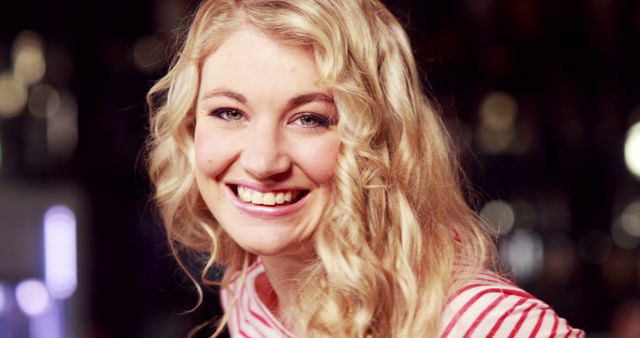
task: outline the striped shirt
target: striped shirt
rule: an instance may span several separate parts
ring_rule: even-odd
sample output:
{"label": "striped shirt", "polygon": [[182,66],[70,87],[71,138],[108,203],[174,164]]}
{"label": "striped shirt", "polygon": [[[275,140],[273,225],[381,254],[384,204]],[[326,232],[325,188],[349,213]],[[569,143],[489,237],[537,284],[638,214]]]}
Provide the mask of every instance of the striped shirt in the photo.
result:
{"label": "striped shirt", "polygon": [[[447,301],[447,305],[443,313],[442,323],[438,337],[443,338],[496,337],[545,337],[584,338],[584,331],[570,327],[565,319],[559,317],[551,307],[519,288],[509,281],[489,272],[483,272],[464,287],[456,291]],[[223,307],[227,312],[233,294],[238,289],[239,295],[236,306],[230,311],[228,326],[231,337],[256,338],[291,338],[296,337],[284,327],[261,301],[255,287],[256,278],[264,273],[264,267],[259,260],[249,268],[244,285],[232,284],[229,291],[221,290],[221,299]]]}

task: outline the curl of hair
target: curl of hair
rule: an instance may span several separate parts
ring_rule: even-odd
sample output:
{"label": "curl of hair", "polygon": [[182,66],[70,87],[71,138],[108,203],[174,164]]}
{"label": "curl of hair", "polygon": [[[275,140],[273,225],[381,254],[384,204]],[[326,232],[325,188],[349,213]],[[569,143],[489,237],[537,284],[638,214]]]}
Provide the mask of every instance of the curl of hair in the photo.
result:
{"label": "curl of hair", "polygon": [[[202,60],[216,49],[228,34],[242,25],[249,25],[287,44],[312,49],[320,77],[320,85],[331,89],[339,112],[338,128],[342,143],[333,180],[334,204],[315,234],[316,257],[297,281],[300,289],[296,302],[288,309],[296,334],[307,337],[423,337],[437,335],[442,310],[452,289],[492,261],[493,247],[480,222],[464,200],[459,166],[441,118],[423,93],[408,38],[395,17],[378,0],[212,0],[203,2],[195,14],[182,48],[167,74],[153,86],[148,95],[148,103],[152,112],[148,150],[149,173],[155,188],[155,201],[163,219],[171,246],[180,263],[183,249],[207,255],[207,264],[201,276],[202,284],[210,284],[205,275],[214,263],[239,274],[227,273],[219,285],[226,288],[234,276],[243,277],[248,265],[255,257],[235,244],[218,225],[200,197],[194,178],[194,111]],[[226,321],[226,316],[221,319],[217,335]]]}

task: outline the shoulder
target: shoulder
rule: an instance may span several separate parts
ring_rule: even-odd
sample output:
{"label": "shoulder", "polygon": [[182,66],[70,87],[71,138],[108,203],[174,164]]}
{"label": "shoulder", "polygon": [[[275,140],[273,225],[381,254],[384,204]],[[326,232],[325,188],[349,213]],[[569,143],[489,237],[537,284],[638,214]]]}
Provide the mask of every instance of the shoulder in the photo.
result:
{"label": "shoulder", "polygon": [[563,337],[580,338],[584,337],[584,331],[571,328],[566,320],[558,316],[550,306],[516,286],[511,282],[488,271],[479,274],[450,296],[443,313],[440,331],[440,338],[474,337]]}

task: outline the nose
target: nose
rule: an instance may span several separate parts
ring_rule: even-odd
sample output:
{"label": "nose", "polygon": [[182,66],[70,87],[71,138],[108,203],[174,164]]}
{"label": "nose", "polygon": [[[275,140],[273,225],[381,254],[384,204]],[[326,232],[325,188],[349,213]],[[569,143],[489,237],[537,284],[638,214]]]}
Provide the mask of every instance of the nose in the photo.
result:
{"label": "nose", "polygon": [[257,179],[264,179],[288,173],[291,167],[291,161],[286,144],[277,125],[260,124],[250,130],[247,136],[247,141],[240,157],[240,163],[244,170]]}

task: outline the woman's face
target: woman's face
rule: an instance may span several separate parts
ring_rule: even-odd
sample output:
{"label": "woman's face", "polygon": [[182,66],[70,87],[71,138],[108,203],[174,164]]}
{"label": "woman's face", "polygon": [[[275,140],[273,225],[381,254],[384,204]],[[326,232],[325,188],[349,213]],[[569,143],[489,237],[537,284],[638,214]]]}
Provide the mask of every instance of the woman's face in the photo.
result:
{"label": "woman's face", "polygon": [[311,52],[302,48],[285,45],[249,27],[244,27],[231,34],[203,63],[197,105],[195,140],[196,179],[199,190],[210,211],[229,236],[250,253],[266,256],[299,255],[308,249],[308,243],[324,212],[331,203],[331,183],[340,143],[335,126],[338,116],[330,91],[315,85],[319,77]]}

